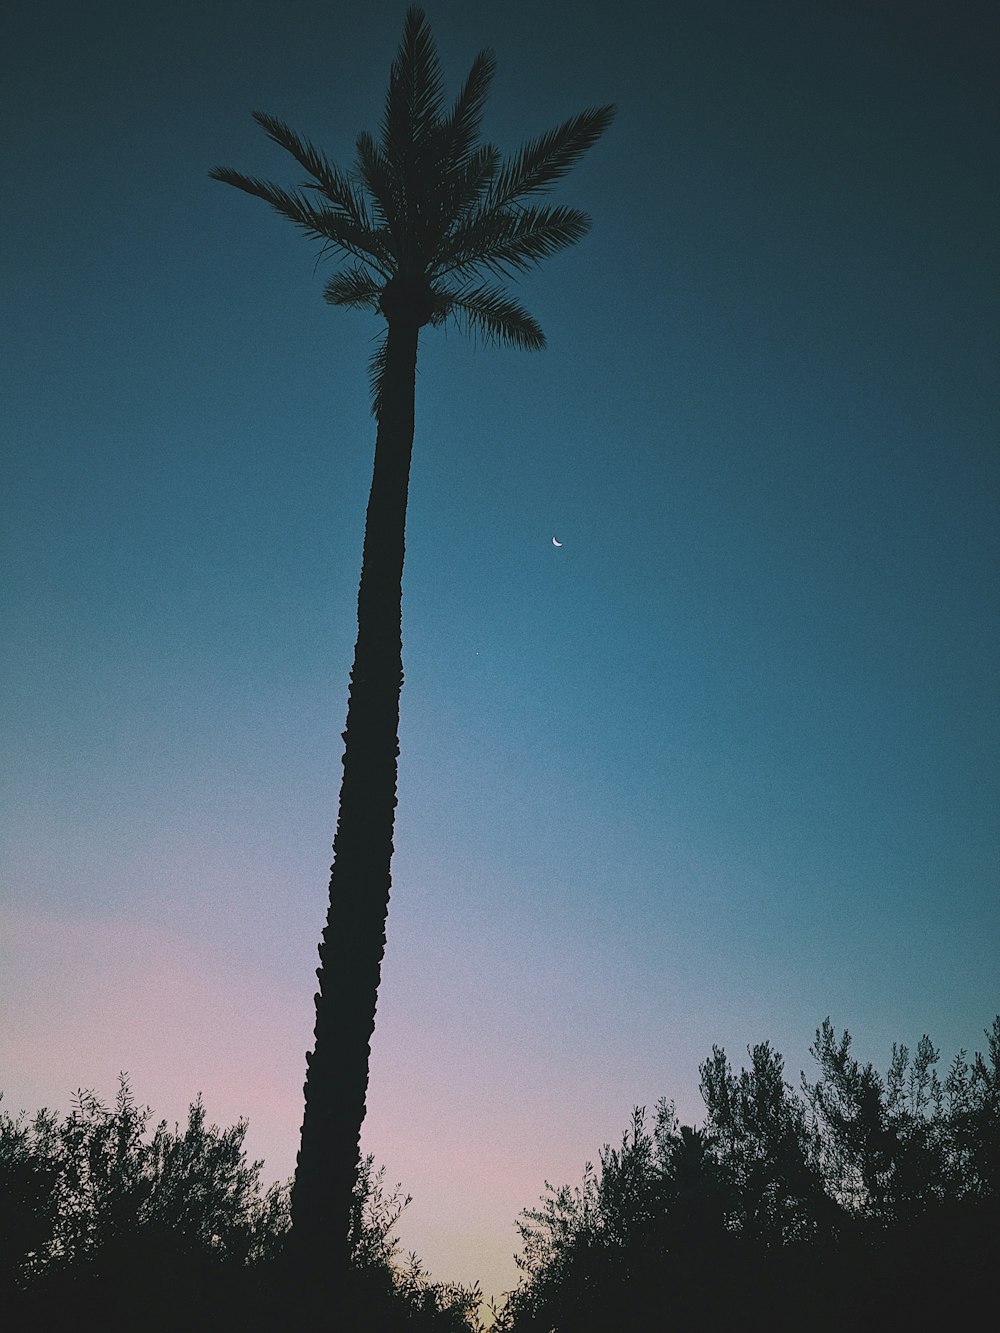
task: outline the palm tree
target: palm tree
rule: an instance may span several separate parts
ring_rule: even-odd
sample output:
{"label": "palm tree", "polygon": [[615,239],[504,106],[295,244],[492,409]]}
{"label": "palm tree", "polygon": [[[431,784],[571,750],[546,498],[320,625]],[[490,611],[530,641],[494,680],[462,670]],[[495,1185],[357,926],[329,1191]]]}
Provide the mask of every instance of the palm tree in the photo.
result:
{"label": "palm tree", "polygon": [[407,491],[414,426],[414,382],[419,330],[453,319],[488,339],[530,349],[544,347],[544,334],[535,319],[488,275],[511,277],[584,236],[590,219],[577,209],[530,202],[564,175],[601,135],[613,117],[611,105],[589,109],[528,143],[506,162],[494,145],[478,142],[478,131],[496,61],[490,51],[479,52],[452,108],[445,108],[439,59],[424,13],[413,6],[406,13],[403,39],[391,71],[379,137],[360,133],[353,172],[343,173],[320,151],[272,116],[254,112],[255,121],[307,172],[307,182],[295,191],[222,167],[211,176],[263,200],[346,263],[327,283],[324,296],[331,304],[375,311],[388,326],[370,365],[377,430],[373,480],[367,511],[358,606],[358,635],[351,679],[328,919],[320,942],[314,1050],[307,1058],[304,1118],[292,1197],[293,1237],[315,1257],[345,1256],[352,1188],[356,1178],[388,904],[397,772],[399,699],[402,681],[401,592]]}

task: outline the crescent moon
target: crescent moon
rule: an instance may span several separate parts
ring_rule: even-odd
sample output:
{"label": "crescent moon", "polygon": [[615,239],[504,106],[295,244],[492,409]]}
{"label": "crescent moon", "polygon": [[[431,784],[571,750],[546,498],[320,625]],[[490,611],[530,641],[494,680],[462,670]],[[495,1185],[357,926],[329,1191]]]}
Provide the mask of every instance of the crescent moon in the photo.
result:
{"label": "crescent moon", "polygon": [[558,548],[563,546],[563,543],[559,541],[553,536],[552,541],[553,546]]}

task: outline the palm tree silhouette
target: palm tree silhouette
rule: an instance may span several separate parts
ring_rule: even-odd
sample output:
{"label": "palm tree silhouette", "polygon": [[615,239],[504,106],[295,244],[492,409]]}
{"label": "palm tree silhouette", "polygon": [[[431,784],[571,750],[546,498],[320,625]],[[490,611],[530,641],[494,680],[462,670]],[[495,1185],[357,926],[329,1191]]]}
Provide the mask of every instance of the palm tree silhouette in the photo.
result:
{"label": "palm tree silhouette", "polygon": [[419,330],[454,320],[487,339],[530,349],[544,347],[544,334],[535,319],[489,276],[511,277],[583,237],[590,219],[577,209],[529,202],[563,176],[596,141],[613,118],[611,105],[588,109],[527,144],[509,161],[491,144],[478,142],[479,126],[496,62],[490,51],[479,52],[452,108],[446,110],[438,55],[423,11],[413,6],[406,13],[403,39],[391,71],[379,137],[359,134],[353,171],[344,174],[316,148],[271,115],[253,113],[258,125],[306,171],[309,180],[295,191],[222,167],[209,174],[266,202],[346,263],[327,283],[324,297],[335,305],[380,312],[388,328],[371,361],[373,408],[377,423],[373,481],[367,510],[358,605],[358,635],[350,686],[339,810],[331,872],[329,913],[320,944],[314,1050],[307,1058],[304,1117],[292,1197],[294,1247],[330,1261],[344,1255],[368,1083],[368,1068],[388,910],[397,770],[399,699],[402,681],[401,590],[407,493],[414,425],[414,381]]}

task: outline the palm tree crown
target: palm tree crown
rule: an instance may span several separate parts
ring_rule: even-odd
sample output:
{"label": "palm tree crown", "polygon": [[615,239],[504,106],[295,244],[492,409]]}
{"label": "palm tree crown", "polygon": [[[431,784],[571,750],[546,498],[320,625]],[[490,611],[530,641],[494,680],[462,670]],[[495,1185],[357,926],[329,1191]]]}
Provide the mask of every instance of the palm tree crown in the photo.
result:
{"label": "palm tree crown", "polygon": [[[579,209],[523,202],[550,189],[596,141],[613,118],[612,105],[589,108],[532,141],[506,162],[493,144],[478,142],[479,127],[496,62],[491,51],[479,52],[453,106],[446,111],[439,58],[425,16],[418,7],[407,10],[402,44],[392,68],[378,140],[365,130],[357,137],[354,170],[346,174],[280,120],[260,111],[253,116],[270,138],[290,153],[310,178],[296,191],[226,168],[215,168],[210,175],[262,199],[347,263],[327,283],[324,296],[331,304],[381,312],[387,319],[439,326],[451,317],[488,338],[528,349],[543,348],[546,339],[536,319],[489,276],[510,278],[582,238],[591,219]],[[385,364],[384,340],[371,359],[374,411],[378,411]]]}

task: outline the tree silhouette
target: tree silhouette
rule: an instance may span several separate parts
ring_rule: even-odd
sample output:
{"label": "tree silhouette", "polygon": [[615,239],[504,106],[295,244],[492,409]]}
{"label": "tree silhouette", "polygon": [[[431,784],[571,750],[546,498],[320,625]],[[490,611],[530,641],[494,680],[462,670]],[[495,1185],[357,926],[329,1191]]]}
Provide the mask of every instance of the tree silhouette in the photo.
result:
{"label": "tree silhouette", "polygon": [[279,1255],[288,1225],[287,1187],[260,1188],[261,1162],[248,1163],[243,1145],[247,1121],[223,1130],[209,1124],[200,1098],[190,1105],[186,1127],[169,1128],[163,1120],[147,1135],[150,1110],[137,1106],[124,1074],[112,1109],[88,1090],[76,1093],[72,1111],[62,1120],[45,1109],[29,1120],[0,1113],[0,1304],[21,1314],[10,1327],[168,1329],[199,1326],[213,1299],[236,1293],[249,1270],[265,1268]]}
{"label": "tree silhouette", "polygon": [[[225,1130],[209,1124],[200,1097],[190,1105],[186,1126],[159,1124],[148,1133],[149,1109],[137,1106],[124,1074],[112,1108],[88,1090],[76,1093],[71,1113],[61,1119],[49,1110],[13,1117],[0,1109],[0,1304],[4,1328],[66,1333],[98,1329],[105,1333],[178,1333],[235,1328],[269,1333],[289,1322],[289,1296],[282,1253],[289,1227],[288,1185],[260,1186],[261,1162],[248,1162],[244,1151],[245,1119]],[[432,1281],[414,1254],[401,1260],[395,1227],[410,1198],[385,1184],[385,1171],[368,1156],[361,1162],[353,1195],[349,1239],[352,1330],[386,1333],[399,1330],[479,1333],[479,1288]]]}
{"label": "tree silhouette", "polygon": [[708,1130],[719,1162],[729,1180],[737,1211],[736,1221],[741,1235],[767,1246],[811,1239],[828,1215],[823,1180],[813,1161],[805,1108],[789,1084],[784,1081],[783,1059],[766,1041],[751,1049],[751,1066],[734,1075],[723,1050],[714,1046],[711,1058],[701,1066],[701,1090],[708,1112]]}
{"label": "tree silhouette", "polygon": [[619,1147],[602,1149],[597,1170],[587,1163],[581,1186],[548,1187],[540,1207],[521,1214],[523,1280],[510,1296],[498,1327],[505,1333],[605,1333],[609,1328],[681,1328],[693,1333],[724,1328],[814,1330],[972,1327],[992,1302],[1000,1231],[1000,1017],[987,1033],[988,1055],[959,1053],[943,1081],[933,1071],[939,1055],[926,1035],[913,1051],[895,1046],[886,1078],[851,1057],[849,1032],[838,1039],[828,1019],[817,1032],[812,1052],[820,1071],[814,1084],[803,1078],[801,1095],[785,1081],[781,1056],[765,1041],[749,1050],[750,1065],[736,1073],[719,1047],[701,1067],[701,1087],[708,1115],[701,1130],[679,1125],[670,1102],[659,1103],[651,1131],[640,1107]]}
{"label": "tree silhouette", "polygon": [[414,380],[419,329],[454,320],[492,340],[534,350],[545,344],[537,321],[491,277],[512,277],[583,237],[590,220],[577,209],[532,202],[563,176],[597,140],[613,118],[610,105],[588,109],[530,142],[506,162],[496,147],[477,138],[495,62],[489,51],[478,54],[452,108],[446,109],[438,56],[423,11],[413,6],[406,13],[403,39],[391,71],[379,137],[360,133],[353,172],[343,173],[323,153],[272,116],[255,112],[257,122],[307,173],[306,185],[292,191],[225,167],[210,175],[265,201],[346,264],[325,286],[331,304],[375,311],[386,319],[387,333],[371,361],[371,378],[377,427],[373,479],[367,510],[358,605],[358,634],[351,678],[328,918],[322,935],[313,1050],[307,1061],[304,1116],[292,1197],[293,1240],[307,1270],[344,1263],[351,1198],[357,1170],[389,896],[397,769],[399,700],[402,681],[401,590],[407,493],[414,425]]}

